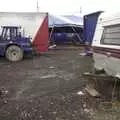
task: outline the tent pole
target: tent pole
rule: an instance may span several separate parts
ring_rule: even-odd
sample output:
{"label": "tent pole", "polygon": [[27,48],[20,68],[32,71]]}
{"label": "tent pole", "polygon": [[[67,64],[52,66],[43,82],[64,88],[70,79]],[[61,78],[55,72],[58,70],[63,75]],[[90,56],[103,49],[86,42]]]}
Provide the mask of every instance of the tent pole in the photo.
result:
{"label": "tent pole", "polygon": [[[54,32],[54,26],[55,28],[54,20],[54,16],[53,19],[53,27],[50,33],[49,42],[51,40],[53,32]],[[53,43],[54,45],[54,40]]]}
{"label": "tent pole", "polygon": [[[81,37],[77,34],[78,37],[80,42],[82,42],[82,41]],[[77,32],[76,31],[72,26],[73,32]]]}

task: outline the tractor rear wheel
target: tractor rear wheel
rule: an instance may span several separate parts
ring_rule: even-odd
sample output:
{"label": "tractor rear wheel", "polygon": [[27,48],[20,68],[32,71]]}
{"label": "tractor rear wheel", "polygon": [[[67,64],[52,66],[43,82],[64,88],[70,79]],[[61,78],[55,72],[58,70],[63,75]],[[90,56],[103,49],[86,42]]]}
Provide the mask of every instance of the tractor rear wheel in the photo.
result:
{"label": "tractor rear wheel", "polygon": [[8,47],[5,54],[6,58],[10,61],[14,62],[19,61],[23,59],[23,51],[20,47],[15,45],[12,45]]}

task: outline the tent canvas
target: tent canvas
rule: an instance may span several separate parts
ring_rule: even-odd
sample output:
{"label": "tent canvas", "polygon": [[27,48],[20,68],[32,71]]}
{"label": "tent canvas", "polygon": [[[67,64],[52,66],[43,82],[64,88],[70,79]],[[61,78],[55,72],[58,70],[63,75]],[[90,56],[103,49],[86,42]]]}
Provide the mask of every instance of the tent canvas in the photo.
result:
{"label": "tent canvas", "polygon": [[80,16],[76,15],[66,15],[62,16],[58,15],[57,16],[51,15],[49,15],[49,27],[59,26],[57,27],[59,27],[68,25],[66,26],[79,26],[83,27],[83,18],[79,15]]}
{"label": "tent canvas", "polygon": [[49,15],[49,20],[50,36],[50,42],[51,40],[54,41],[56,43],[70,43],[68,42],[77,43],[82,43],[82,39],[83,25],[83,18],[81,16],[71,15],[61,16],[57,16]]}

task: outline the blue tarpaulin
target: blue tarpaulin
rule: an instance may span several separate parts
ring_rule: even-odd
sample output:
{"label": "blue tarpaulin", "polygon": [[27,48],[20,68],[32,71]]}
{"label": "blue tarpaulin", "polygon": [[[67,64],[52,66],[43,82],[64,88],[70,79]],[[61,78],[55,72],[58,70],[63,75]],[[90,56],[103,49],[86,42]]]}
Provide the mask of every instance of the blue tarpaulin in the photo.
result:
{"label": "blue tarpaulin", "polygon": [[97,11],[99,12],[95,12],[84,16],[84,30],[83,35],[85,46],[86,44],[85,51],[86,55],[92,55],[91,45],[93,40],[94,35],[97,23],[99,15],[103,12],[101,11]]}
{"label": "blue tarpaulin", "polygon": [[84,36],[84,41],[90,43],[91,44],[93,39],[96,27],[97,22],[99,15],[103,12],[101,11],[97,11],[99,12],[95,12],[84,16],[84,34],[83,32]]}

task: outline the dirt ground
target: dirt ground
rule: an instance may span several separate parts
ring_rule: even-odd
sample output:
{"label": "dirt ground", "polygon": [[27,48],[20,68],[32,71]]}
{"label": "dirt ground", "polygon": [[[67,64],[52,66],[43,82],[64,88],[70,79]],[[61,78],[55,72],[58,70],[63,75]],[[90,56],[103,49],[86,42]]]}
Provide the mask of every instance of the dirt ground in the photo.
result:
{"label": "dirt ground", "polygon": [[93,59],[90,57],[81,56],[80,54],[84,50],[81,48],[61,48],[59,49],[50,51],[46,54],[39,56],[35,56],[31,58],[28,58],[20,62],[15,63],[11,63],[1,58],[0,61],[0,91],[1,89],[0,96],[0,120],[109,120],[119,120],[118,118],[119,114],[116,118],[116,113],[114,119],[110,116],[112,111],[109,112],[98,108],[101,108],[100,104],[101,98],[93,98],[86,93],[85,89],[84,89],[88,81],[83,75],[84,72],[92,72],[93,68]]}

